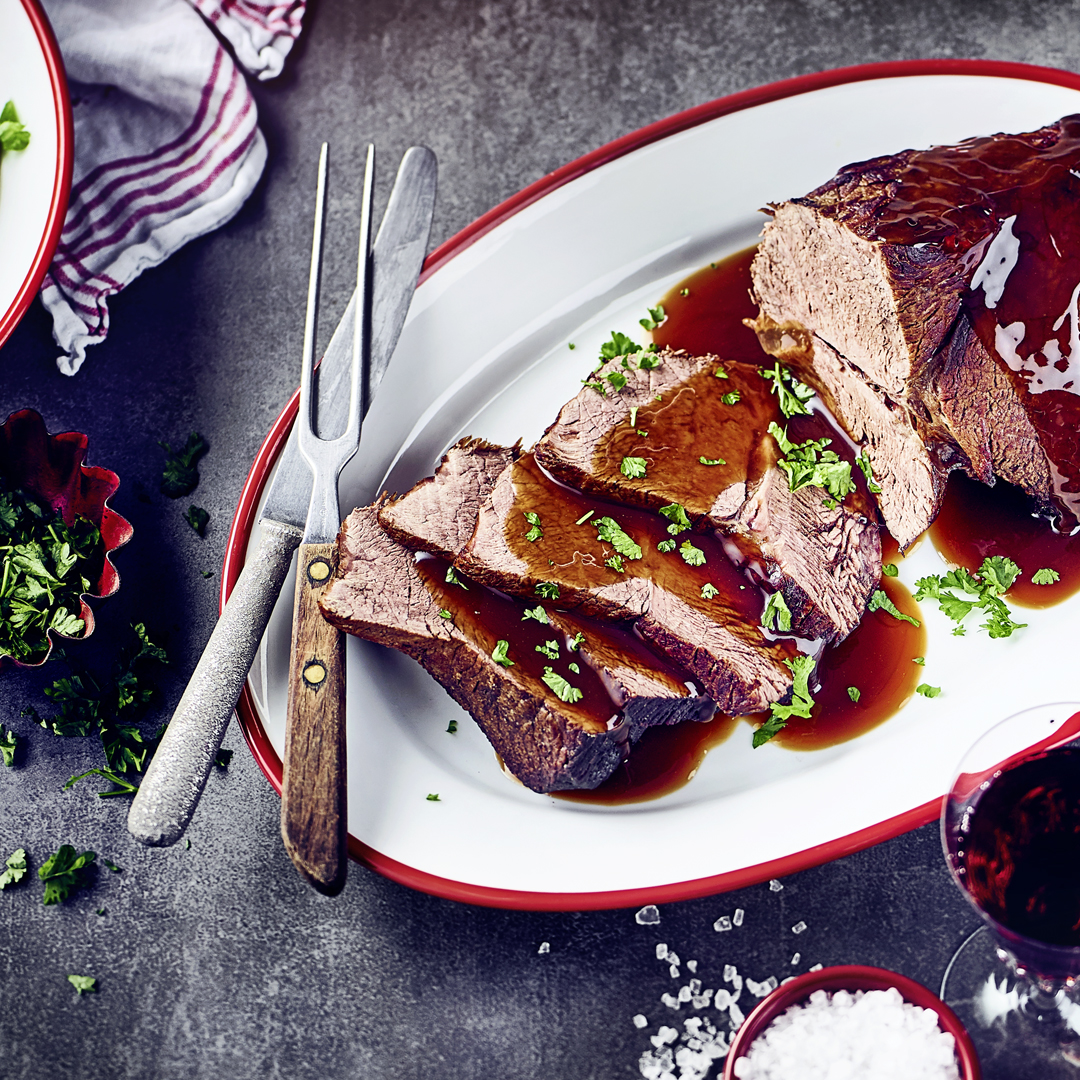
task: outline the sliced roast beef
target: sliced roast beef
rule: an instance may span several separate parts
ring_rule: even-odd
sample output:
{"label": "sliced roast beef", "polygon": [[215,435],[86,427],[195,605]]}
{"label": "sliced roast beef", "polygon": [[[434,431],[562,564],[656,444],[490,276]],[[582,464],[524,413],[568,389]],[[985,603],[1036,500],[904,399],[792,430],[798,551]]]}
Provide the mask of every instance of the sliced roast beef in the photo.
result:
{"label": "sliced roast beef", "polygon": [[556,484],[544,474],[530,454],[524,454],[501,474],[480,510],[473,537],[454,564],[459,570],[493,588],[531,599],[557,588],[559,607],[597,618],[634,621],[637,632],[697,678],[722,711],[732,714],[755,712],[784,697],[791,689],[791,673],[782,661],[795,653],[791,642],[770,640],[759,627],[763,604],[762,594],[742,577],[715,536],[692,533],[658,514],[631,507],[613,505]]}
{"label": "sliced roast beef", "polygon": [[[880,536],[873,509],[860,488],[839,503],[820,487],[809,486],[793,491],[778,464],[780,453],[769,423],[789,426],[775,395],[775,382],[763,376],[758,365],[666,350],[645,357],[649,367],[613,360],[597,372],[592,383],[566,404],[534,449],[536,460],[561,482],[602,497],[655,510],[675,502],[683,506],[696,529],[713,529],[736,538],[743,560],[763,566],[771,588],[782,593],[793,618],[792,631],[806,638],[843,639],[858,624],[879,578]],[[609,380],[626,381],[617,390]]]}
{"label": "sliced roast beef", "polygon": [[476,720],[509,769],[527,786],[538,792],[596,787],[622,762],[630,744],[649,726],[712,718],[716,705],[706,697],[694,697],[674,673],[627,648],[616,630],[574,619],[563,628],[535,617],[523,618],[524,606],[463,580],[447,581],[448,562],[435,558],[420,558],[391,538],[378,524],[379,504],[352,511],[338,538],[338,570],[320,603],[325,617],[343,630],[398,649],[417,659]]}
{"label": "sliced roast beef", "polygon": [[[939,503],[945,473],[958,466],[981,480],[999,476],[1025,488],[1041,511],[1057,514],[1063,527],[1073,528],[1080,510],[1080,337],[1077,333],[1080,277],[1080,117],[1072,116],[1034,132],[972,139],[958,145],[898,153],[847,167],[810,195],[775,206],[752,271],[765,334],[807,332],[808,359],[819,382],[835,400],[835,413],[854,439],[867,432],[874,471],[882,483],[881,510],[902,547],[928,525]],[[851,379],[863,388],[846,396],[841,387]]]}

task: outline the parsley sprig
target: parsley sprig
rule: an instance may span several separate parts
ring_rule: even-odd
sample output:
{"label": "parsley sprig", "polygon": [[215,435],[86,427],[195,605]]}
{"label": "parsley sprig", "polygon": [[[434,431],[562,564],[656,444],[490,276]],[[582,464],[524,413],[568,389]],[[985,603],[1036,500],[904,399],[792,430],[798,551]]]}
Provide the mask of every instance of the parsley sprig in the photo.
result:
{"label": "parsley sprig", "polygon": [[809,686],[809,678],[814,669],[815,662],[812,656],[800,655],[782,661],[793,672],[793,686],[791,703],[787,705],[775,703],[770,706],[770,716],[754,733],[752,743],[753,748],[758,748],[787,726],[787,722],[792,716],[805,719],[810,717],[814,702]]}
{"label": "parsley sprig", "polygon": [[170,498],[180,498],[191,493],[198,486],[199,478],[197,464],[200,458],[208,452],[210,446],[203,436],[193,431],[189,435],[185,445],[174,452],[169,443],[162,441],[158,443],[165,451],[167,456],[160,487],[161,492]]}
{"label": "parsley sprig", "polygon": [[625,558],[639,561],[642,557],[642,549],[621,527],[612,517],[605,516],[597,519],[593,523],[598,531],[598,540],[611,544],[617,554]]}
{"label": "parsley sprig", "polygon": [[760,368],[760,374],[763,378],[774,381],[769,393],[777,393],[779,407],[784,416],[789,418],[796,415],[806,415],[810,413],[805,403],[815,396],[815,390],[799,380],[777,360],[772,370]]}
{"label": "parsley sprig", "polygon": [[1015,622],[1008,607],[1001,597],[1013,584],[1021,572],[1016,563],[1004,556],[986,557],[977,572],[973,573],[962,567],[950,571],[943,575],[930,575],[916,581],[915,600],[936,599],[941,612],[958,624],[952,631],[955,636],[963,636],[966,631],[964,621],[971,612],[977,609],[985,613],[988,619],[980,625],[993,638],[1005,638],[1026,625]]}
{"label": "parsley sprig", "polygon": [[64,902],[72,892],[88,886],[96,853],[92,851],[86,851],[79,855],[71,845],[63,844],[38,870],[38,875],[44,884],[43,904],[48,906]]}
{"label": "parsley sprig", "polygon": [[789,477],[789,488],[793,492],[808,486],[822,487],[835,499],[840,499],[856,489],[851,474],[851,463],[842,460],[834,451],[825,449],[831,442],[830,438],[810,439],[796,445],[788,439],[786,431],[774,422],[770,422],[768,430],[776,440],[785,456],[777,462]]}

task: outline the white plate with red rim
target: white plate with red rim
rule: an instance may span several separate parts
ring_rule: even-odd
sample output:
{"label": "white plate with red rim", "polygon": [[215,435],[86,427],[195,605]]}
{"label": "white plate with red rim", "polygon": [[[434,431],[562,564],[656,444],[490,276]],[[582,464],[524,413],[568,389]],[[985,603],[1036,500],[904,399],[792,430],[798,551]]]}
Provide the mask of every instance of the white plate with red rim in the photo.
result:
{"label": "white plate with red rim", "polygon": [[[636,132],[550,175],[479,220],[430,256],[394,358],[365,425],[360,451],[340,482],[343,511],[382,490],[403,491],[432,470],[445,448],[467,433],[500,442],[535,439],[574,392],[612,329],[633,332],[646,308],[693,270],[754,243],[764,203],[805,193],[854,160],[993,132],[1030,130],[1080,109],[1080,75],[1022,65],[976,61],[921,61],[866,66],[808,76],[721,99]],[[752,751],[747,725],[709,754],[691,783],[656,801],[613,807],[566,802],[530,792],[504,776],[481,732],[418,665],[401,654],[350,638],[348,652],[349,825],[352,856],[395,880],[450,899],[515,908],[561,910],[628,906],[701,896],[791,873],[887,839],[933,819],[957,761],[982,731],[1021,707],[1076,697],[1068,626],[1080,611],[1080,597],[1048,610],[1023,612],[1029,627],[1007,640],[990,641],[981,630],[956,639],[944,617],[924,606],[928,638],[925,678],[943,690],[933,701],[917,695],[883,725],[839,747],[796,753],[771,744]],[[252,752],[279,791],[292,588],[286,583],[238,710]],[[257,506],[297,407],[295,397],[279,418],[252,467],[233,525],[223,576],[226,597],[257,534]],[[904,583],[943,567],[931,545],[926,543],[901,566]]]}
{"label": "white plate with red rim", "polygon": [[73,163],[73,131],[70,105],[62,60],[51,27],[36,0],[0,0],[0,24],[3,28],[4,61],[0,68],[0,107],[10,99],[32,138],[24,150],[3,153],[0,157],[0,347],[30,306],[58,242],[67,206]]}

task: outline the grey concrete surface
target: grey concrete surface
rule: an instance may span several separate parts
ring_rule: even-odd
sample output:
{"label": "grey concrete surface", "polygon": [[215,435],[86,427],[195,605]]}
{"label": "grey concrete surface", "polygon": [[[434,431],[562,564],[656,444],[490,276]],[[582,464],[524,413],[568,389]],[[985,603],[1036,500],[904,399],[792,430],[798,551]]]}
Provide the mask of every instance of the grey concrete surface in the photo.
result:
{"label": "grey concrete surface", "polygon": [[[122,866],[62,907],[43,908],[37,881],[0,892],[0,1076],[3,1080],[226,1077],[605,1080],[638,1075],[638,1058],[669,1014],[658,997],[678,987],[654,956],[657,941],[698,962],[705,985],[718,986],[724,962],[755,979],[787,974],[796,946],[808,963],[865,962],[895,968],[933,986],[975,920],[946,877],[933,826],[793,877],[778,894],[761,885],[732,894],[663,906],[659,927],[637,926],[633,911],[550,914],[486,910],[415,893],[354,865],[344,895],[326,900],[301,883],[278,842],[278,800],[233,727],[225,743],[237,751],[229,770],[215,773],[189,832],[191,848],[144,850],[124,830],[125,801],[96,799],[90,786],[60,791],[67,777],[99,763],[93,740],[55,739],[18,714],[55,674],[4,670],[0,715],[28,744],[16,769],[0,770],[0,853],[24,845],[35,866],[62,842],[93,849]],[[168,716],[214,623],[226,531],[250,461],[296,382],[308,237],[309,179],[318,141],[332,138],[337,166],[355,165],[370,138],[390,163],[413,141],[432,146],[442,165],[434,240],[441,241],[526,184],[600,144],[675,111],[757,84],[835,66],[912,57],[991,57],[1080,69],[1080,3],[940,0],[562,0],[485,3],[478,0],[316,0],[282,78],[255,88],[271,160],[254,197],[225,229],[192,244],[112,300],[112,333],[71,380],[57,374],[47,318],[37,303],[0,353],[0,395],[5,411],[32,405],[54,430],[86,430],[92,461],[117,470],[124,483],[113,505],[135,525],[135,540],[117,559],[123,585],[118,596],[98,605],[99,630],[78,652],[87,666],[108,665],[130,620],[144,619],[172,656],[156,713]],[[197,499],[213,516],[204,541],[156,489],[162,461],[157,439],[182,440],[195,427],[210,439]],[[331,199],[325,319],[344,306],[356,212],[343,194]],[[739,906],[748,914],[740,932],[715,934],[712,921]],[[95,974],[101,992],[76,998],[67,973]],[[987,1080],[1019,1080],[1024,1068],[987,1062]],[[385,202],[391,169],[383,169],[377,202]],[[795,944],[789,928],[800,919],[809,926]]]}

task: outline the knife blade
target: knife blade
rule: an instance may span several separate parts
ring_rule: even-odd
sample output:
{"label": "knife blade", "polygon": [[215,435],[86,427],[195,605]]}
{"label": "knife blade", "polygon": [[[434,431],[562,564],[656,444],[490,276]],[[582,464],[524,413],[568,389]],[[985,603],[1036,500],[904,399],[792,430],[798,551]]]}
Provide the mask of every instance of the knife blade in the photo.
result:
{"label": "knife blade", "polygon": [[[312,473],[300,453],[295,427],[283,450],[260,517],[261,542],[258,551],[247,560],[153,758],[129,812],[128,829],[136,839],[151,846],[170,846],[181,837],[196,807],[304,529],[312,491]],[[403,326],[427,248],[436,192],[437,164],[432,150],[413,146],[404,157],[371,253],[372,311],[370,362],[362,378],[364,415],[387,368]],[[355,293],[333,335],[319,367],[317,423],[320,434],[332,435],[346,423],[349,396],[347,392],[357,300]]]}

